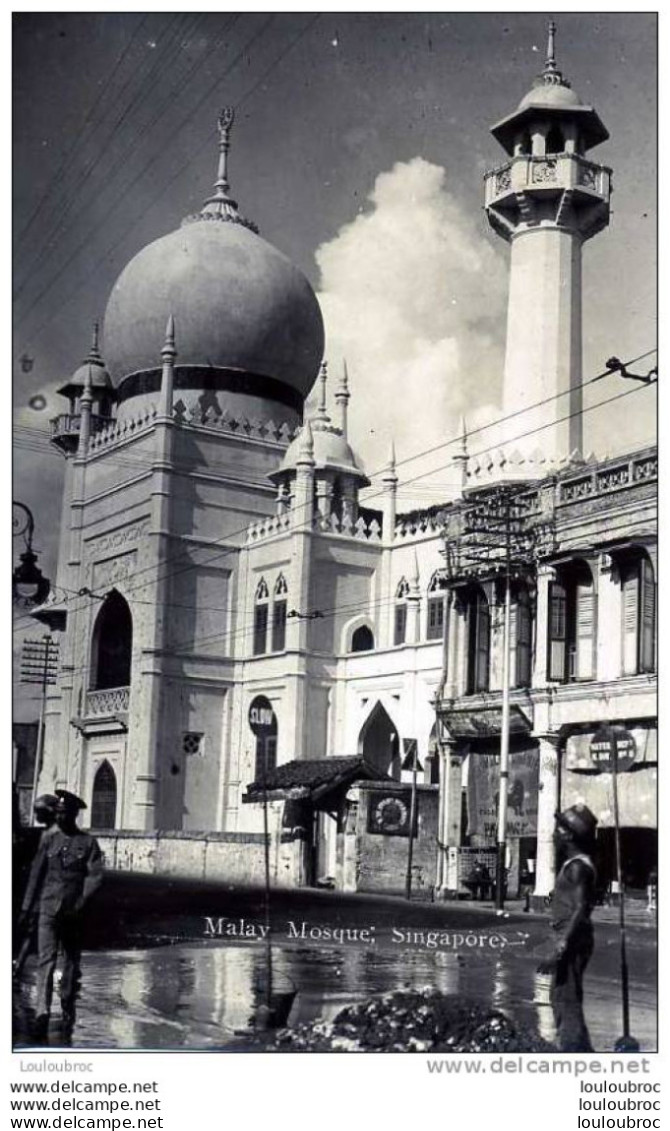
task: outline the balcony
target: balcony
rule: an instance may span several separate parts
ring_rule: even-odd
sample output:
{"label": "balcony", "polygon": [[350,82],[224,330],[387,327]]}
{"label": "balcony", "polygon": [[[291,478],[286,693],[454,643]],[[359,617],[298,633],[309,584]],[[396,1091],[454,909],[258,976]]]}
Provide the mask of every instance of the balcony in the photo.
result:
{"label": "balcony", "polygon": [[127,720],[130,698],[130,686],[88,691],[85,695],[83,716],[72,719],[72,724],[84,735],[123,733],[128,729]]}
{"label": "balcony", "polygon": [[[63,413],[50,420],[51,432],[51,442],[65,452],[70,453],[77,450],[81,425],[81,414]],[[110,417],[98,415],[91,415],[91,434],[97,433],[110,423]]]}
{"label": "balcony", "polygon": [[571,226],[587,239],[607,225],[609,218],[609,204],[611,189],[611,170],[607,167],[587,160],[577,154],[562,153],[539,156],[520,155],[485,175],[485,204],[490,224],[507,239],[520,224],[532,225],[551,218],[551,199],[557,200],[552,220],[560,227]]}

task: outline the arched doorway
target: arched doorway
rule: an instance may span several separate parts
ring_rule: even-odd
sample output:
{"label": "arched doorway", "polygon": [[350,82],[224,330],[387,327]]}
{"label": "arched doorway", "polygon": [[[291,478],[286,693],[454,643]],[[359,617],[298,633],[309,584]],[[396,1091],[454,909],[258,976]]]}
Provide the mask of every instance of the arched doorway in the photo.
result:
{"label": "arched doorway", "polygon": [[91,690],[100,690],[113,688],[128,687],[131,681],[132,637],[132,617],[127,601],[114,589],[105,600],[98,614],[95,624],[92,645]]}
{"label": "arched doorway", "polygon": [[116,776],[113,769],[106,759],[100,765],[95,775],[92,794],[91,811],[91,827],[97,829],[112,829],[116,827],[117,792]]}
{"label": "arched doorway", "polygon": [[395,724],[381,703],[377,702],[373,710],[361,729],[358,745],[359,752],[370,766],[377,768],[382,774],[386,774],[400,781],[400,742]]}

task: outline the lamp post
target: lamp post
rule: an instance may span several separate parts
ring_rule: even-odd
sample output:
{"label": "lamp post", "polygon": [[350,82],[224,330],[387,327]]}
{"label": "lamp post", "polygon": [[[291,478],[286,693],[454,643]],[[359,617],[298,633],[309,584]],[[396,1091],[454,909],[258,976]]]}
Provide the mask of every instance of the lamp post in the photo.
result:
{"label": "lamp post", "polygon": [[19,556],[19,563],[13,571],[12,580],[13,596],[18,605],[29,607],[41,604],[45,601],[51,589],[51,584],[48,578],[44,577],[37,564],[37,557],[32,547],[34,531],[34,518],[29,507],[19,501],[13,501],[13,536],[23,536],[25,549]]}

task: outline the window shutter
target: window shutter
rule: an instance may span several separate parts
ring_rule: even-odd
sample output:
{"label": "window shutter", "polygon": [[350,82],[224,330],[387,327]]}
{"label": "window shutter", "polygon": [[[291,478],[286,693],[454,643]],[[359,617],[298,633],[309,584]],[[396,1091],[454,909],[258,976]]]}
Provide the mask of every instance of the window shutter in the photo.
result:
{"label": "window shutter", "polygon": [[655,632],[656,610],[656,590],[653,569],[650,561],[646,558],[642,558],[640,573],[640,605],[641,615],[640,638],[640,658],[639,671],[646,672],[655,671]]}
{"label": "window shutter", "polygon": [[396,646],[405,643],[406,633],[406,622],[407,608],[405,603],[395,605],[395,621],[394,642]]}
{"label": "window shutter", "polygon": [[253,655],[260,655],[265,653],[267,649],[268,604],[256,605],[254,617],[254,628]]}
{"label": "window shutter", "polygon": [[442,597],[438,598],[430,598],[428,605],[428,628],[427,635],[428,639],[437,639],[441,638],[443,634],[444,614],[444,603]]}
{"label": "window shutter", "polygon": [[287,611],[287,605],[286,601],[275,601],[273,609],[272,648],[273,652],[283,651],[285,647]]}
{"label": "window shutter", "polygon": [[593,648],[595,613],[595,596],[592,581],[579,581],[576,588],[576,679],[588,679],[593,678]]}
{"label": "window shutter", "polygon": [[479,594],[477,598],[476,618],[476,691],[483,691],[488,690],[489,684],[490,651],[490,615],[488,602],[484,594]]}
{"label": "window shutter", "polygon": [[515,680],[514,686],[521,687],[530,685],[531,671],[531,619],[529,607],[525,601],[519,601],[512,610],[514,621],[513,639],[515,647],[514,653],[515,665],[513,672]]}
{"label": "window shutter", "polygon": [[566,591],[564,586],[557,582],[551,582],[549,588],[548,662],[548,679],[562,681],[566,679]]}
{"label": "window shutter", "polygon": [[639,610],[639,567],[635,565],[627,568],[622,577],[621,614],[622,622],[622,674],[636,674],[638,669],[638,632]]}

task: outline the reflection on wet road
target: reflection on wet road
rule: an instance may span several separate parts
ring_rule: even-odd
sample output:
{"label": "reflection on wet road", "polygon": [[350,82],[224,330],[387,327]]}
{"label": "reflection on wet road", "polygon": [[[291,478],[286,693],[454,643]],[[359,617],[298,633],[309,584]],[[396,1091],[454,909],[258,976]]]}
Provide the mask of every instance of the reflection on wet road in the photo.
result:
{"label": "reflection on wet road", "polygon": [[[96,952],[82,956],[83,985],[73,1045],[86,1048],[167,1049],[239,1049],[245,1046],[244,1030],[248,1029],[265,989],[265,948],[258,944],[226,945],[218,941],[203,946],[183,944],[146,950]],[[498,1007],[551,1041],[554,1035],[547,980],[535,974],[536,961],[529,958],[505,959],[470,954],[365,948],[272,946],[274,991],[299,990],[291,1018],[292,1023],[333,1016],[349,1002],[404,986],[416,989],[427,985],[448,993],[461,993]],[[586,1014],[595,1050],[609,1053],[622,1029],[617,982],[595,970],[585,977]],[[646,1052],[656,1048],[656,1002],[654,985],[631,985],[631,1028]],[[30,1003],[30,978],[23,990],[25,1002]],[[58,1044],[57,1026],[53,1027],[49,1044]]]}

